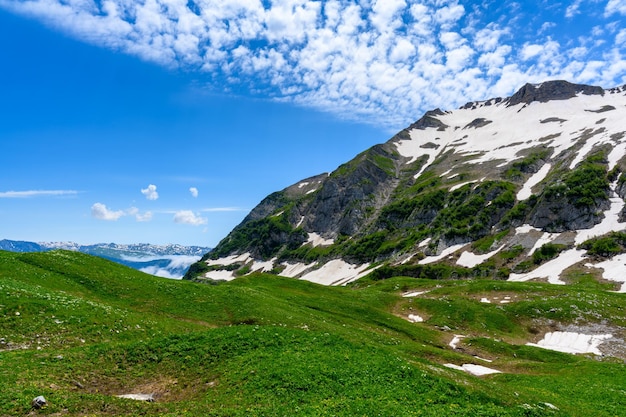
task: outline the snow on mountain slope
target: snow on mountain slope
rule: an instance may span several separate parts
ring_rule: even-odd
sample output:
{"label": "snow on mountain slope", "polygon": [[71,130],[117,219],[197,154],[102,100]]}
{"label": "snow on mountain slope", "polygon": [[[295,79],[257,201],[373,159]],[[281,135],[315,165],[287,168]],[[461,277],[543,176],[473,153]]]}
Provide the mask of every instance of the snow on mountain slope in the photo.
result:
{"label": "snow on mountain slope", "polygon": [[497,160],[505,164],[520,158],[523,153],[530,145],[541,144],[554,149],[554,156],[583,140],[583,145],[570,165],[570,170],[586,156],[592,147],[607,143],[614,146],[614,151],[609,156],[609,171],[626,152],[626,126],[624,122],[626,107],[626,96],[620,88],[601,95],[580,95],[567,100],[525,103],[509,106],[507,100],[489,100],[435,116],[445,127],[425,129],[412,129],[408,140],[399,140],[396,144],[398,152],[409,159],[408,164],[427,153],[429,160],[425,167],[431,164],[437,156],[451,150],[458,155],[467,157],[466,164],[477,164]]}

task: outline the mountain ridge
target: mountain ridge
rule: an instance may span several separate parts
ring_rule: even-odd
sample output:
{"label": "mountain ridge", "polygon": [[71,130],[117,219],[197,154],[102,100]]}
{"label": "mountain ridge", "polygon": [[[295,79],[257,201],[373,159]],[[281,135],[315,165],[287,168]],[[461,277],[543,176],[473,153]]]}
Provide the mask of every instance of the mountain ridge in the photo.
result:
{"label": "mountain ridge", "polygon": [[182,278],[191,264],[200,259],[210,248],[198,246],[186,246],[178,244],[172,244],[158,245],[145,243],[131,244],[101,243],[85,245],[73,242],[34,242],[3,239],[0,243],[0,249],[12,252],[40,252],[61,249],[85,253],[101,257],[133,268],[149,274],[167,278]]}
{"label": "mountain ridge", "polygon": [[[568,268],[588,257],[579,246],[592,237],[623,230],[625,178],[623,174],[626,132],[621,122],[626,114],[626,86],[609,89],[560,81],[548,81],[540,84],[526,84],[509,98],[498,98],[469,103],[454,111],[432,110],[384,143],[372,147],[330,173],[303,180],[267,197],[212,251],[190,269],[187,279],[231,279],[251,271],[260,270],[324,283],[344,284],[385,265],[390,266],[435,264],[455,269],[469,264],[460,258],[462,250],[473,256],[482,256],[495,250],[519,252],[517,256],[507,259],[497,252],[465,270],[452,273],[470,276],[482,274],[501,279],[532,271],[544,261],[532,263],[537,243],[565,245],[552,258],[570,257]],[[547,278],[557,282],[559,277],[554,274]]]}

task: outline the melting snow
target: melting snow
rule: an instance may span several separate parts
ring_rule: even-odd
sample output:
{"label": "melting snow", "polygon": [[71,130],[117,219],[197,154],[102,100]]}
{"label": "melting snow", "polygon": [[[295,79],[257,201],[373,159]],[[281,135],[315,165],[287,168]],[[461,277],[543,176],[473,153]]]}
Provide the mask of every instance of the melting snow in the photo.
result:
{"label": "melting snow", "polygon": [[458,370],[466,372],[476,376],[480,376],[498,373],[502,373],[500,371],[479,365],[471,364],[464,364],[460,366],[453,364],[444,364],[444,366],[449,368]]}
{"label": "melting snow", "polygon": [[213,280],[222,280],[229,281],[235,279],[234,271],[221,270],[218,270],[214,271],[210,271],[205,274],[204,277]]}
{"label": "melting snow", "polygon": [[462,253],[457,261],[457,265],[463,266],[468,268],[472,268],[475,266],[480,264],[494,255],[504,248],[504,244],[497,249],[493,251],[486,254],[480,255],[476,255],[470,252],[466,251]]}
{"label": "melting snow", "polygon": [[531,232],[532,231],[539,231],[541,230],[537,228],[528,224],[515,228],[516,234],[526,234]]}
{"label": "melting snow", "polygon": [[250,271],[253,272],[257,272],[259,271],[264,272],[268,272],[273,270],[274,266],[274,262],[275,262],[277,258],[273,258],[273,259],[264,262],[260,261],[254,261],[253,265],[250,267]]}
{"label": "melting snow", "polygon": [[561,272],[584,259],[586,251],[575,249],[571,249],[566,251],[561,252],[558,257],[547,262],[530,272],[519,274],[512,273],[509,277],[508,281],[527,281],[533,279],[547,278],[549,283],[556,284],[566,284],[560,280]]}
{"label": "melting snow", "polygon": [[369,263],[362,265],[354,265],[338,259],[339,260],[333,260],[325,264],[320,268],[309,272],[300,277],[300,279],[309,281],[325,285],[344,285],[350,282],[358,279],[370,272],[368,269],[369,267]]}
{"label": "melting snow", "polygon": [[537,343],[528,343],[529,346],[534,346],[566,353],[578,354],[589,353],[599,355],[603,355],[599,348],[605,339],[609,339],[613,337],[611,334],[595,335],[589,335],[573,332],[550,332],[545,335],[543,339]]}
{"label": "melting snow", "polygon": [[462,335],[454,335],[453,339],[450,341],[449,346],[453,349],[457,349],[458,344],[462,338],[466,337]]}
{"label": "melting snow", "polygon": [[230,265],[236,263],[244,263],[251,259],[250,253],[246,253],[238,255],[232,255],[224,258],[220,258],[215,260],[207,260],[206,263],[208,266],[223,265]]}
{"label": "melting snow", "polygon": [[409,314],[408,317],[408,321],[412,322],[413,323],[423,322],[424,320],[421,316],[412,314]]}
{"label": "melting snow", "polygon": [[[489,106],[482,106],[472,109],[460,109],[435,116],[440,121],[449,127],[444,130],[433,128],[410,130],[410,139],[395,142],[398,152],[412,161],[427,154],[428,160],[418,175],[439,155],[453,149],[456,153],[466,155],[471,154],[475,157],[469,163],[479,164],[484,162],[497,160],[512,161],[520,158],[528,147],[528,142],[539,143],[554,149],[554,156],[570,148],[580,140],[587,138],[586,143],[578,152],[574,161],[582,160],[594,146],[604,144],[620,147],[621,152],[616,150],[610,154],[610,163],[614,166],[626,149],[622,143],[626,141],[617,134],[624,131],[624,111],[626,103],[626,95],[606,93],[602,96],[598,95],[580,95],[566,101],[533,102],[527,105],[522,103],[508,108],[505,101]],[[588,128],[595,125],[599,118],[597,114],[591,113],[586,117],[581,117],[580,109],[596,109],[611,104],[616,110],[602,113],[603,123],[593,131]],[[477,118],[484,118],[493,122],[476,129],[462,129]],[[562,119],[561,123],[548,123],[544,121],[555,118]],[[439,145],[436,149],[422,146],[433,142]],[[519,117],[519,112],[525,112],[530,117]]]}
{"label": "melting snow", "polygon": [[419,243],[418,247],[425,247],[431,240],[431,238],[429,237],[423,240],[423,241]]}
{"label": "melting snow", "polygon": [[561,234],[559,233],[552,233],[544,232],[542,236],[536,241],[534,245],[529,252],[528,256],[530,256],[538,249],[545,244],[553,241]]}
{"label": "melting snow", "polygon": [[[593,237],[599,236],[614,231],[623,230],[626,226],[626,224],[618,222],[619,214],[623,208],[625,203],[620,197],[615,196],[610,199],[611,204],[609,209],[604,212],[604,218],[600,223],[589,229],[579,230],[574,243],[579,244]],[[611,185],[612,190],[616,189],[616,182]]]}
{"label": "melting snow", "polygon": [[594,264],[588,264],[585,266],[592,266],[598,268],[602,268],[603,272],[602,276],[604,279],[618,282],[622,283],[620,290],[617,292],[626,293],[626,254],[619,254],[608,260]]}
{"label": "melting snow", "polygon": [[313,247],[322,246],[329,246],[333,244],[334,243],[334,239],[324,239],[323,237],[316,233],[308,233],[308,241],[303,244],[311,243]]}
{"label": "melting snow", "polygon": [[419,296],[429,292],[429,290],[425,290],[423,291],[416,291],[403,294],[402,296],[406,298],[410,298]]}
{"label": "melting snow", "polygon": [[427,264],[432,263],[438,261],[455,252],[465,246],[465,244],[458,244],[449,247],[442,251],[440,255],[434,256],[430,256],[423,259],[418,262],[420,264]]}
{"label": "melting snow", "polygon": [[458,184],[455,185],[450,188],[449,191],[452,192],[458,189],[459,189],[465,185],[468,184],[472,183],[474,181],[468,181]]}
{"label": "melting snow", "polygon": [[299,263],[294,264],[286,263],[281,264],[286,268],[279,274],[282,276],[293,278],[314,267],[316,263],[314,262],[309,264]]}
{"label": "melting snow", "polygon": [[541,169],[531,176],[524,185],[517,195],[517,199],[521,201],[529,198],[532,194],[532,187],[540,183],[546,177],[549,172],[551,168],[551,164],[545,163],[541,168]]}

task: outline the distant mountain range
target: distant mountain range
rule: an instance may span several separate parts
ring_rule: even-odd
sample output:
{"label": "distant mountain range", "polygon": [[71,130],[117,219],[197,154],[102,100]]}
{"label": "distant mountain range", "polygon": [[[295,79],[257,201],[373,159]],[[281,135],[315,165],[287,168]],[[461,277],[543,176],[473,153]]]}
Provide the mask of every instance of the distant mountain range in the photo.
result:
{"label": "distant mountain range", "polygon": [[438,279],[488,277],[500,280],[523,281],[537,279],[562,284],[578,273],[615,282],[615,289],[626,290],[626,86],[609,89],[560,81],[550,81],[539,84],[525,84],[514,96],[469,103],[453,111],[434,109],[386,142],[366,150],[331,173],[322,174],[298,182],[263,199],[235,229],[185,275],[194,280],[229,280],[258,270],[324,284],[343,285],[370,273],[379,279],[395,275]]}
{"label": "distant mountain range", "polygon": [[179,279],[185,274],[191,264],[199,260],[203,254],[211,249],[207,247],[185,246],[176,244],[156,245],[143,243],[135,244],[102,243],[89,245],[83,245],[72,242],[36,242],[6,240],[0,240],[0,250],[16,252],[39,252],[60,249],[76,251],[101,257],[156,276]]}

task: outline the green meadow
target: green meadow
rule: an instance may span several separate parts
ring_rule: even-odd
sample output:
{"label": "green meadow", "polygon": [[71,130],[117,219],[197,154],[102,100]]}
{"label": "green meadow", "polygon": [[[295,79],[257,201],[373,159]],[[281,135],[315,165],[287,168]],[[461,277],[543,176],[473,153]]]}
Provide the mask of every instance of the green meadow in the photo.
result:
{"label": "green meadow", "polygon": [[[159,278],[92,256],[66,251],[39,253],[0,253],[0,416],[48,415],[59,416],[574,416],[626,416],[626,312],[626,295],[610,291],[614,288],[580,272],[572,271],[565,286],[485,280],[429,280],[401,277],[378,280],[365,278],[347,287],[327,287],[268,274],[258,274],[215,285]],[[593,329],[614,335],[609,354],[572,355],[526,345],[559,328]],[[479,377],[444,365],[477,364],[501,372]],[[154,403],[116,397],[125,394],[152,394]],[[48,403],[43,409],[31,409],[31,399],[42,394]],[[463,335],[455,349],[449,344],[456,335]],[[420,316],[424,322],[410,322],[409,315]],[[417,291],[424,293],[411,297],[402,295]]]}

